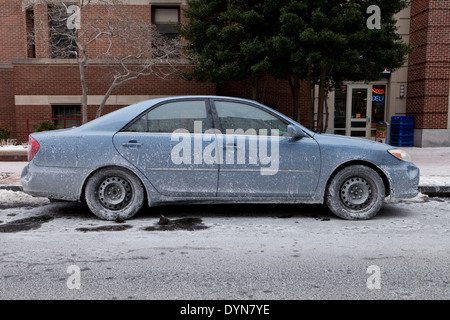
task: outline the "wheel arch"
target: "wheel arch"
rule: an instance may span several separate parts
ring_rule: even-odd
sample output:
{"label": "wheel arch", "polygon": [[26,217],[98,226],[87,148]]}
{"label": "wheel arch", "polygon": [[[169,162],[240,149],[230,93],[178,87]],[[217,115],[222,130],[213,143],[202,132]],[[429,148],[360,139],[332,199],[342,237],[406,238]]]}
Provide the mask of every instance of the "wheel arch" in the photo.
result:
{"label": "wheel arch", "polygon": [[361,165],[366,166],[376,171],[381,178],[383,182],[385,189],[385,195],[386,197],[390,195],[391,191],[391,187],[390,182],[385,172],[377,166],[374,164],[368,161],[362,160],[352,160],[347,162],[343,163],[336,168],[334,170],[330,176],[329,177],[326,184],[325,190],[327,190],[332,180],[336,175],[339,171],[349,166],[356,165]]}

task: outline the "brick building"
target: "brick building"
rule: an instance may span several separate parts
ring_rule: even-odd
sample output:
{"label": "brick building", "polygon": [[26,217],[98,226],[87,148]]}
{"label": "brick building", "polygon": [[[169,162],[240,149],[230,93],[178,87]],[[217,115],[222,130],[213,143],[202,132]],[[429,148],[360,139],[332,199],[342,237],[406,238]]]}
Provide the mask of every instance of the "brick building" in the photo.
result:
{"label": "brick building", "polygon": [[419,146],[437,145],[450,146],[450,0],[417,0],[412,2],[410,17],[410,43],[415,49],[409,57],[408,66],[408,95],[406,101],[406,112],[415,117],[416,124],[415,137],[415,144]]}
{"label": "brick building", "polygon": [[[81,87],[79,68],[76,59],[55,57],[49,45],[49,35],[43,30],[36,31],[36,40],[30,46],[29,35],[33,28],[37,29],[38,17],[45,17],[46,6],[23,6],[20,0],[0,0],[0,9],[2,13],[0,20],[2,30],[0,34],[0,126],[12,128],[14,137],[21,141],[26,141],[28,133],[42,121],[50,119],[62,128],[81,124]],[[188,82],[175,75],[163,79],[153,76],[147,76],[129,82],[115,89],[105,105],[103,114],[152,97],[201,94],[215,95],[215,88],[214,84]],[[94,118],[99,104],[110,85],[109,75],[113,67],[101,59],[90,59],[86,69],[86,79],[88,90],[88,119]],[[133,15],[151,24],[153,19],[173,15],[182,20],[180,9],[183,3],[179,0],[170,0],[166,1],[128,0],[128,8]],[[94,50],[103,50],[94,46]],[[62,120],[76,118],[80,120]]]}
{"label": "brick building", "polygon": [[[412,0],[411,6],[397,15],[398,31],[414,48],[405,66],[392,73],[387,72],[377,81],[370,83],[345,83],[340,90],[330,94],[328,103],[330,114],[328,132],[374,139],[375,125],[379,121],[390,122],[391,116],[408,115],[415,117],[414,146],[450,146],[450,0]],[[42,34],[31,46],[27,35],[36,27],[35,15],[46,8],[24,6],[20,0],[0,0],[1,19],[0,48],[0,126],[11,128],[19,141],[24,141],[34,126],[46,119],[51,119],[61,126],[79,125],[80,120],[60,120],[66,118],[81,118],[81,88],[78,65],[74,59],[54,56],[49,46],[49,38]],[[173,75],[164,80],[150,76],[135,80],[115,89],[105,107],[105,113],[141,100],[159,96],[215,94],[217,90],[213,84],[190,82]],[[139,19],[164,26],[165,19],[183,21],[181,10],[186,0],[127,0],[128,7]],[[86,69],[86,77],[89,90],[88,99],[88,117],[93,118],[101,99],[108,88],[105,76],[112,67],[100,59],[92,60]],[[266,103],[289,116],[293,116],[291,94],[287,82],[279,80],[272,80],[268,83],[265,98]],[[251,92],[244,83],[228,85],[223,94],[248,98]],[[308,126],[308,111],[302,107],[300,117],[302,123]],[[356,105],[364,110],[356,112]],[[161,28],[165,32],[173,32],[165,28]]]}

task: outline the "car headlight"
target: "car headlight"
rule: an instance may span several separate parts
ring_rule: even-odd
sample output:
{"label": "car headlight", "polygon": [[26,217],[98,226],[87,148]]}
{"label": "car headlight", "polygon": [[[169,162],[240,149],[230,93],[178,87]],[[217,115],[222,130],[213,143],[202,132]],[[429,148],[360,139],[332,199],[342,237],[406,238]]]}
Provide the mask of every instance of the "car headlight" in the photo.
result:
{"label": "car headlight", "polygon": [[387,151],[395,157],[401,160],[408,162],[412,162],[412,160],[409,154],[403,150],[399,149],[391,149]]}

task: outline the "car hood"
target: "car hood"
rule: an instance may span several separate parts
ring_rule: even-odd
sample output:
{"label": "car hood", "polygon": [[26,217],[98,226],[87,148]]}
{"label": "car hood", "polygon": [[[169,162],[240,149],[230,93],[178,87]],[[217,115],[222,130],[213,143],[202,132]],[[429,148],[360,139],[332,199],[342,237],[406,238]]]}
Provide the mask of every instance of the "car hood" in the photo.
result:
{"label": "car hood", "polygon": [[350,148],[365,149],[376,151],[385,151],[396,148],[390,145],[369,140],[365,139],[345,136],[329,134],[315,134],[314,138],[321,146],[328,145],[344,147]]}

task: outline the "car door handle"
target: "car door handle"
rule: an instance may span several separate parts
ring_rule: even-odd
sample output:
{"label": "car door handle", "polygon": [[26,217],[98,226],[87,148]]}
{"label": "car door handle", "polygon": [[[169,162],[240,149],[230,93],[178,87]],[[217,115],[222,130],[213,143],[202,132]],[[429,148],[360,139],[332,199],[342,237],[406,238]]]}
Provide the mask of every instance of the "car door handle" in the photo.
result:
{"label": "car door handle", "polygon": [[130,148],[137,147],[135,148],[140,147],[143,145],[137,142],[139,141],[135,140],[129,140],[128,143],[122,143],[122,146],[125,147],[132,147]]}
{"label": "car door handle", "polygon": [[236,143],[228,143],[221,148],[225,149],[229,148],[232,149],[236,149],[238,148]]}

